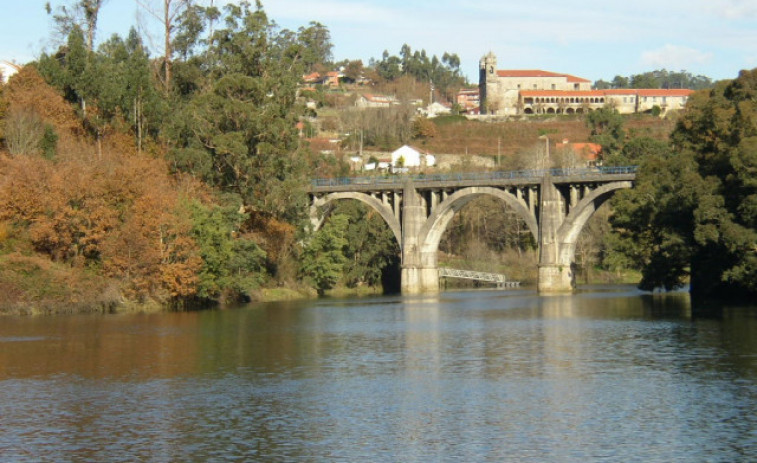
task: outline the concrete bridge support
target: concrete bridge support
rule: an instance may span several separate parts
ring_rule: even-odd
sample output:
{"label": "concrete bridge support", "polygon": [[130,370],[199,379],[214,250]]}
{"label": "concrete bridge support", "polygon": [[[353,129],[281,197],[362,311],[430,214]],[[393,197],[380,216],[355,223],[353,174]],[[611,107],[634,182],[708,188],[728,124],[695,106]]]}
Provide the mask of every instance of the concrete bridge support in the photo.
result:
{"label": "concrete bridge support", "polygon": [[575,274],[573,253],[569,251],[572,244],[564,242],[563,238],[559,232],[567,211],[565,201],[550,177],[546,175],[542,181],[541,189],[542,195],[540,208],[538,281],[537,285],[539,293],[570,292],[575,288]]}
{"label": "concrete bridge support", "polygon": [[409,182],[404,188],[403,194],[402,223],[402,247],[401,286],[402,294],[413,294],[439,292],[439,280],[436,248],[432,252],[424,251],[424,237],[421,233],[427,218],[427,210],[422,197],[418,193]]}

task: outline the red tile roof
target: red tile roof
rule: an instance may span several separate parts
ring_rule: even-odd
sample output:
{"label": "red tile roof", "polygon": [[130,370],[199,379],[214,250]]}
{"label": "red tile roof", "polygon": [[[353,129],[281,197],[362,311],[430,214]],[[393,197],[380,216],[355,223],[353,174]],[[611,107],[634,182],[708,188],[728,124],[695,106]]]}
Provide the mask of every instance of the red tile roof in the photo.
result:
{"label": "red tile roof", "polygon": [[571,149],[575,154],[580,155],[584,159],[588,161],[596,161],[602,151],[601,145],[594,143],[570,143],[564,142],[561,144],[557,144],[556,147],[559,150]]}
{"label": "red tile roof", "polygon": [[563,74],[540,70],[498,70],[496,74],[500,77],[513,77],[517,78],[532,77],[561,77],[566,78],[568,82],[574,83],[578,83],[582,82],[586,83],[592,81],[567,74]]}
{"label": "red tile roof", "polygon": [[520,93],[522,97],[603,97],[615,95],[627,95],[650,96],[684,97],[691,95],[695,91],[687,89],[610,89],[606,90],[575,91],[557,90],[521,90]]}
{"label": "red tile roof", "polygon": [[641,96],[655,96],[678,97],[682,97],[689,96],[695,91],[688,89],[639,89],[635,91]]}

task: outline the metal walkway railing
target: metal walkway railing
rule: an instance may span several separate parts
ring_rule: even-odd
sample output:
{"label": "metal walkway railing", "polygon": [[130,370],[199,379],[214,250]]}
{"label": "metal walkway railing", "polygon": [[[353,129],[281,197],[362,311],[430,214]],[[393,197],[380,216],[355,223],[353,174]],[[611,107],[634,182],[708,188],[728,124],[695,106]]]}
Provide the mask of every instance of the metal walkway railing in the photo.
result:
{"label": "metal walkway railing", "polygon": [[521,284],[516,281],[508,281],[505,275],[501,274],[490,273],[441,267],[439,270],[439,276],[442,277],[466,279],[489,282],[497,284],[498,287],[517,287]]}

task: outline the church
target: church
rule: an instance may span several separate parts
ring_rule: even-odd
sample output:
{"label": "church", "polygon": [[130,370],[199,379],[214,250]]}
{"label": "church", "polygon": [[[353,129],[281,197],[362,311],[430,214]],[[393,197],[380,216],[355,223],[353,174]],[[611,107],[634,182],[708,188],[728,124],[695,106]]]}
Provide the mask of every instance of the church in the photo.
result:
{"label": "church", "polygon": [[581,114],[610,105],[622,114],[641,113],[653,110],[655,106],[659,108],[661,114],[674,110],[682,109],[693,91],[688,89],[619,89],[593,90],[591,81],[572,75],[539,70],[497,70],[497,57],[491,52],[480,59],[479,69],[480,114],[499,116],[519,116],[539,114]]}

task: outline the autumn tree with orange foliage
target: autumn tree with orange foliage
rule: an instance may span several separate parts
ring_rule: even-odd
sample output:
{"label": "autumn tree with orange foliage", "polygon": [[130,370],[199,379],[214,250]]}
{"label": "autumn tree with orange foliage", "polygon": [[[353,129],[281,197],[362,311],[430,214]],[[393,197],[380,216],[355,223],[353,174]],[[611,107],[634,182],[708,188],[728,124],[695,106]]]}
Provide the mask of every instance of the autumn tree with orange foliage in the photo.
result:
{"label": "autumn tree with orange foliage", "polygon": [[166,303],[192,298],[198,289],[198,275],[202,265],[197,244],[191,234],[193,224],[190,217],[180,206],[181,194],[164,161],[141,155],[117,145],[105,145],[102,156],[95,156],[93,147],[81,138],[72,109],[58,95],[38,98],[50,89],[31,68],[8,86],[6,95],[13,95],[29,109],[53,122],[62,136],[63,142],[54,162],[35,155],[7,156],[0,161],[0,220],[10,224],[16,233],[27,237],[34,251],[72,267],[98,269],[106,276],[120,281],[123,294],[130,299],[140,301],[153,299]]}

